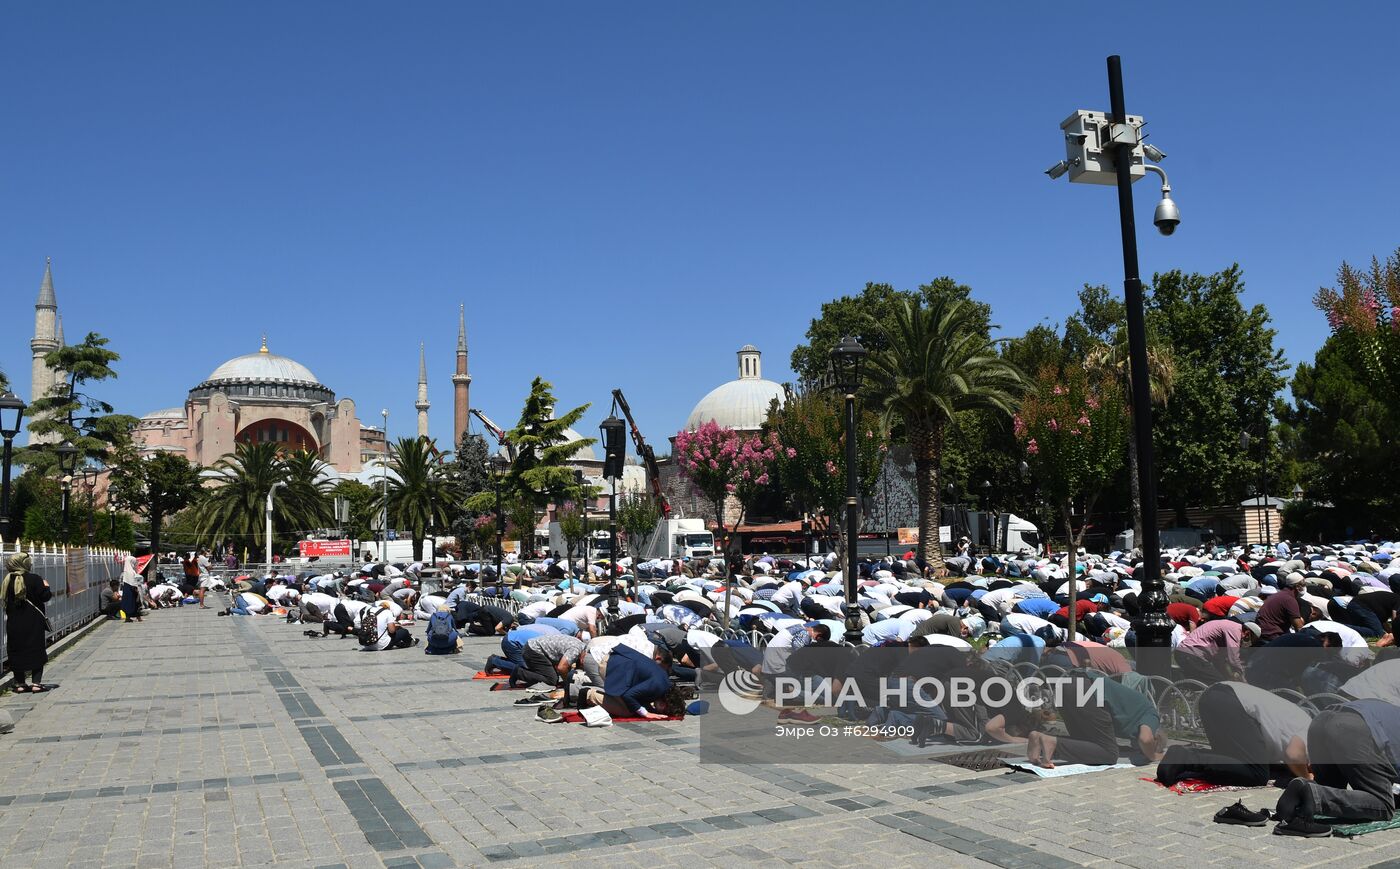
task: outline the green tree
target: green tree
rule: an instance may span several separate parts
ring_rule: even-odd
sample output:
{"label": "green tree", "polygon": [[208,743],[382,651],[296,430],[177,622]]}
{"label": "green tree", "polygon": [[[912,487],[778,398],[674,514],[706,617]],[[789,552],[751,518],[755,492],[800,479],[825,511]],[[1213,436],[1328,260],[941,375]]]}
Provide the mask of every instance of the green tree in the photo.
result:
{"label": "green tree", "polygon": [[1292,383],[1295,407],[1283,412],[1282,436],[1297,463],[1296,478],[1306,491],[1308,508],[1289,511],[1287,534],[1314,540],[1319,533],[1329,540],[1348,538],[1373,532],[1388,535],[1400,531],[1400,499],[1389,475],[1400,455],[1393,433],[1399,420],[1390,403],[1376,393],[1374,377],[1346,335],[1334,335],[1319,349],[1312,364],[1299,364]]}
{"label": "green tree", "polygon": [[239,442],[233,455],[223,457],[212,466],[208,480],[214,484],[199,504],[200,533],[255,549],[265,547],[264,514],[267,495],[278,484],[284,487],[274,498],[274,537],[283,536],[284,546],[289,538],[328,525],[334,512],[330,499],[331,486],[325,464],[313,455],[293,455],[285,459],[274,442],[253,443]]}
{"label": "green tree", "polygon": [[[1116,382],[1123,391],[1128,406],[1132,407],[1133,393],[1131,382],[1130,356],[1125,323],[1114,328],[1109,341],[1090,348],[1084,359],[1084,364],[1102,383]],[[1148,374],[1148,390],[1151,403],[1155,405],[1166,405],[1177,377],[1174,359],[1167,347],[1149,337],[1146,353]],[[1135,544],[1143,540],[1143,527],[1140,485],[1138,475],[1138,454],[1136,440],[1129,434],[1127,446],[1127,467],[1133,520]]]}
{"label": "green tree", "polygon": [[467,542],[474,540],[477,521],[484,513],[480,510],[472,510],[469,505],[485,493],[489,493],[492,487],[489,450],[485,438],[480,435],[464,432],[447,470],[447,474],[452,482],[455,497],[448,506],[450,532],[460,541]]}
{"label": "green tree", "polygon": [[[62,532],[62,499],[60,482],[36,472],[21,474],[14,482],[11,505],[14,516],[21,517],[20,539],[53,544],[64,542]],[[81,486],[75,486],[70,496],[69,532],[65,543],[72,546],[86,545],[90,518],[94,534],[94,545],[111,546],[129,550],[135,546],[130,516],[98,509]]]}
{"label": "green tree", "polygon": [[517,453],[507,476],[508,488],[532,504],[539,512],[552,502],[559,503],[568,498],[579,498],[580,494],[570,462],[577,450],[597,443],[593,438],[574,440],[568,438],[568,429],[579,422],[590,405],[582,405],[556,417],[552,385],[536,376],[518,422],[507,434]]}
{"label": "green tree", "polygon": [[827,383],[830,364],[830,353],[843,337],[849,335],[856,337],[865,348],[873,353],[886,349],[886,327],[893,322],[906,302],[918,305],[932,305],[940,301],[963,301],[969,309],[965,316],[984,335],[990,335],[990,305],[972,300],[970,288],[949,277],[939,277],[913,291],[897,290],[887,283],[868,283],[856,296],[844,296],[823,304],[819,316],[813,319],[806,333],[807,343],[798,345],[791,354],[791,366],[806,389]]}
{"label": "green tree", "polygon": [[962,299],[939,297],[926,306],[906,301],[884,328],[883,349],[870,355],[866,367],[870,406],[879,409],[888,429],[900,424],[915,465],[919,509],[920,553],[934,569],[943,567],[938,534],[940,511],[940,471],[947,426],[960,411],[984,410],[1011,415],[1026,382],[1020,370],[1001,357],[983,329],[983,311]]}
{"label": "green tree", "polygon": [[1241,446],[1240,432],[1251,429],[1260,438],[1268,431],[1275,397],[1285,382],[1280,373],[1286,368],[1281,352],[1274,347],[1274,335],[1267,310],[1260,304],[1246,310],[1240,300],[1244,285],[1239,267],[1235,265],[1209,276],[1172,271],[1155,275],[1147,310],[1148,332],[1169,351],[1176,371],[1171,394],[1172,413],[1154,415],[1153,438],[1161,496],[1175,509],[1178,523],[1186,523],[1186,507],[1241,500],[1261,474],[1262,456]]}
{"label": "green tree", "polygon": [[1369,270],[1363,271],[1343,262],[1338,272],[1336,287],[1319,289],[1313,303],[1326,315],[1329,325],[1342,344],[1353,353],[1381,391],[1384,398],[1392,403],[1400,398],[1400,248],[1383,261],[1373,256]]}
{"label": "green tree", "polygon": [[[124,446],[114,454],[109,481],[109,497],[114,505],[147,518],[152,553],[158,555],[160,550],[162,523],[169,517],[193,503],[201,493],[200,467],[192,464],[183,456],[167,452],[158,452],[144,457],[134,448]],[[147,567],[150,572],[158,558],[153,558]]]}
{"label": "green tree", "polygon": [[388,513],[395,527],[407,529],[412,536],[414,561],[422,560],[423,544],[430,529],[447,527],[449,509],[455,498],[451,483],[440,457],[436,455],[431,441],[425,437],[399,438],[391,451],[389,466],[391,473],[388,483]]}
{"label": "green tree", "polygon": [[[783,448],[775,452],[773,467],[780,484],[793,495],[803,511],[822,514],[828,527],[837,532],[838,553],[844,553],[847,543],[843,518],[846,495],[846,467],[844,398],[829,391],[796,392],[781,407],[775,403],[770,409],[765,429],[776,434]],[[878,413],[857,405],[857,477],[862,499],[872,497],[883,460],[888,451],[888,442],[884,427]]]}
{"label": "green tree", "polygon": [[[119,354],[107,349],[108,340],[96,333],[89,333],[81,344],[64,346],[48,353],[44,358],[47,365],[62,374],[48,395],[34,398],[27,413],[30,421],[27,427],[32,435],[57,442],[67,441],[80,450],[81,461],[93,460],[102,462],[109,451],[124,443],[137,422],[135,417],[114,413],[111,405],[95,397],[85,387],[117,377],[112,364],[120,359]],[[56,466],[57,458],[44,444],[20,450],[16,458],[19,463],[46,472]]]}
{"label": "green tree", "polygon": [[637,550],[654,531],[661,519],[662,514],[654,499],[648,494],[633,493],[619,497],[617,512],[618,525],[625,536],[629,549],[635,555]]}
{"label": "green tree", "polygon": [[[1048,365],[1037,374],[1033,392],[1026,396],[1013,423],[1017,437],[1024,443],[1026,457],[1048,499],[1059,507],[1069,539],[1068,576],[1076,577],[1076,554],[1087,526],[1087,519],[1100,492],[1121,470],[1129,427],[1122,387],[1113,379],[1100,379],[1080,365],[1069,365],[1062,371]],[[1075,602],[1078,584],[1070,582],[1071,640],[1076,638]],[[1085,520],[1076,532],[1073,526],[1072,514],[1075,501],[1082,501]]]}
{"label": "green tree", "polygon": [[344,479],[339,482],[331,492],[332,498],[344,499],[347,505],[348,519],[342,523],[342,534],[353,542],[356,552],[360,541],[370,539],[372,530],[380,515],[379,508],[380,499],[375,490],[364,483],[354,479]]}

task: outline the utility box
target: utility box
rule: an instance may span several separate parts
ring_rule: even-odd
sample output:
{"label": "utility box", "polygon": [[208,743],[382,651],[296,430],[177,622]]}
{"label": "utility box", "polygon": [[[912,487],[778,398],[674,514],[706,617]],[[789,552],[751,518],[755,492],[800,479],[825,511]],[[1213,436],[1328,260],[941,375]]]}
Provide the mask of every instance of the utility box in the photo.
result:
{"label": "utility box", "polygon": [[1115,536],[1114,543],[1114,548],[1119,551],[1126,552],[1131,551],[1135,546],[1135,533],[1133,529],[1127,529]]}
{"label": "utility box", "polygon": [[1145,175],[1142,129],[1145,120],[1139,116],[1127,115],[1127,124],[1115,125],[1107,113],[1087,110],[1079,110],[1060,124],[1066,140],[1066,161],[1070,164],[1069,176],[1070,182],[1089,183],[1112,186],[1117,182],[1115,161],[1116,147],[1119,143],[1132,143],[1131,175],[1134,182]]}

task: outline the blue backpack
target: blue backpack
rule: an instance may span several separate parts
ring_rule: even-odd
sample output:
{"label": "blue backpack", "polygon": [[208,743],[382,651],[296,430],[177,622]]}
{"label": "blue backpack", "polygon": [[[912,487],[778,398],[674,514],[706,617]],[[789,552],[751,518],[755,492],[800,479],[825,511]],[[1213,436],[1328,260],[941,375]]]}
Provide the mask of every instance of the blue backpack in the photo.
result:
{"label": "blue backpack", "polygon": [[434,612],[430,617],[426,630],[427,647],[434,649],[449,647],[455,652],[455,643],[452,636],[455,631],[455,626],[452,613],[448,612]]}

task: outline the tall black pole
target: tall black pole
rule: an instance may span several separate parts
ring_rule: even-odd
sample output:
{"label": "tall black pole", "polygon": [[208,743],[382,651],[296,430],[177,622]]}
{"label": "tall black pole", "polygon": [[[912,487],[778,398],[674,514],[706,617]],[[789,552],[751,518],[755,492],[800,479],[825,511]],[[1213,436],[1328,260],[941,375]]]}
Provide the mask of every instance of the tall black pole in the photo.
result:
{"label": "tall black pole", "polygon": [[505,525],[501,495],[499,475],[493,471],[493,486],[495,494],[496,516],[496,535],[497,539],[495,568],[496,572],[496,581],[497,595],[503,598],[504,581],[502,569]]}
{"label": "tall black pole", "polygon": [[10,499],[12,455],[12,437],[5,437],[3,443],[3,477],[0,481],[0,549],[4,542],[10,538]]}
{"label": "tall black pole", "polygon": [[[1172,623],[1166,613],[1167,601],[1160,571],[1160,554],[1148,366],[1147,359],[1143,292],[1139,272],[1132,190],[1132,155],[1136,145],[1121,142],[1116,148],[1115,162],[1125,276],[1124,283],[1130,362],[1131,394],[1143,530],[1142,565],[1135,575],[1141,584],[1138,600],[1141,614],[1134,628],[1138,648],[1169,649]],[[1120,58],[1115,54],[1107,59],[1112,123],[1127,124]],[[1167,655],[1156,653],[1140,659],[1141,669],[1148,674],[1163,674],[1170,665]]]}
{"label": "tall black pole", "polygon": [[1268,459],[1270,427],[1266,416],[1263,444],[1262,475],[1263,516],[1265,520],[1266,550],[1272,547],[1272,509],[1268,499],[1269,478],[1268,473]]}
{"label": "tall black pole", "polygon": [[66,551],[69,541],[69,527],[71,478],[65,475],[61,487],[61,533],[62,543]]}
{"label": "tall black pole", "polygon": [[609,506],[609,524],[610,556],[608,598],[609,614],[616,618],[619,611],[619,593],[617,585],[617,549],[618,543],[617,534],[616,495],[617,476],[612,476],[611,481],[611,488]]}
{"label": "tall black pole", "polygon": [[860,612],[858,605],[858,554],[859,512],[855,403],[855,391],[847,391],[845,397],[846,480],[847,487],[846,510],[847,562],[845,573],[845,586],[847,610],[845,640],[856,645],[861,641]]}

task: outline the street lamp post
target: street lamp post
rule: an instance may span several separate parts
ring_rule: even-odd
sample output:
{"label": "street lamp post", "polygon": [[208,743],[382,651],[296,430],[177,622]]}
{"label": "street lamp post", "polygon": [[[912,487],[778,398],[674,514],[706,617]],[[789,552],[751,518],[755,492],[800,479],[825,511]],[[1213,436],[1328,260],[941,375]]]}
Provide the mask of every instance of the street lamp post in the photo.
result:
{"label": "street lamp post", "polygon": [[60,534],[64,548],[67,550],[69,531],[70,496],[76,462],[79,450],[68,441],[64,442],[54,450],[58,457],[58,466],[61,477],[61,523]]}
{"label": "street lamp post", "polygon": [[389,560],[387,551],[388,535],[388,494],[387,465],[389,457],[389,444],[387,422],[389,413],[387,409],[382,409],[383,430],[385,446],[381,459],[381,483],[383,503],[381,514],[382,528],[382,539],[380,555],[380,561],[387,564]]}
{"label": "street lamp post", "polygon": [[13,441],[20,430],[26,404],[12,392],[6,391],[0,398],[0,434],[3,438],[3,476],[0,480],[0,552],[3,552],[4,543],[10,536],[10,503],[12,452]]}
{"label": "street lamp post", "polygon": [[881,475],[883,479],[883,504],[882,508],[884,521],[884,529],[886,541],[886,554],[889,558],[892,554],[891,546],[892,526],[889,507],[889,475],[887,462],[882,462]]}
{"label": "street lamp post", "polygon": [[[604,475],[610,478],[609,515],[609,537],[610,543],[609,562],[608,605],[610,615],[615,619],[619,611],[619,593],[617,585],[617,530],[616,497],[617,478],[622,475],[625,456],[625,429],[623,421],[613,414],[599,424],[605,451]],[[726,601],[726,620],[729,614]]]}
{"label": "street lamp post", "polygon": [[497,595],[503,597],[504,580],[502,572],[504,539],[506,527],[500,484],[500,475],[493,467],[492,472],[496,517],[496,547],[495,578]]}
{"label": "street lamp post", "polygon": [[276,481],[270,488],[267,494],[265,504],[265,528],[266,560],[268,575],[272,575],[273,551],[273,496],[276,490],[286,486],[285,481]]}
{"label": "street lamp post", "polygon": [[87,529],[86,540],[88,550],[92,549],[95,538],[94,518],[95,510],[95,487],[98,474],[97,469],[86,465],[81,472],[83,482],[88,494]]}
{"label": "street lamp post", "polygon": [[575,470],[574,476],[579,492],[579,502],[581,522],[580,561],[575,572],[579,581],[586,582],[585,572],[588,566],[589,539],[590,535],[588,523],[588,504],[587,489],[584,475],[582,470]]}
{"label": "street lamp post", "polygon": [[1150,392],[1142,285],[1139,270],[1132,188],[1133,179],[1150,171],[1162,177],[1162,198],[1154,215],[1154,223],[1163,235],[1172,235],[1181,219],[1164,172],[1144,160],[1160,161],[1167,155],[1142,140],[1143,119],[1126,113],[1120,57],[1115,55],[1107,58],[1110,104],[1110,114],[1080,111],[1062,123],[1068,158],[1046,172],[1053,179],[1070,172],[1070,181],[1116,184],[1119,205],[1130,372],[1131,397],[1143,530],[1139,621],[1134,625],[1137,647],[1153,651],[1139,657],[1141,672],[1162,675],[1171,664],[1168,653],[1173,623],[1166,614],[1167,600],[1161,572]]}
{"label": "street lamp post", "polygon": [[861,640],[860,613],[857,601],[858,577],[859,489],[857,470],[856,417],[856,394],[861,382],[861,365],[868,352],[854,337],[846,336],[830,353],[835,384],[844,392],[846,465],[846,516],[847,560],[845,574],[845,587],[847,608],[845,640],[857,645]]}
{"label": "street lamp post", "polygon": [[988,554],[995,553],[997,546],[997,528],[996,515],[991,504],[991,484],[990,480],[985,479],[981,484],[982,496],[982,509],[990,518],[990,524],[988,530]]}

